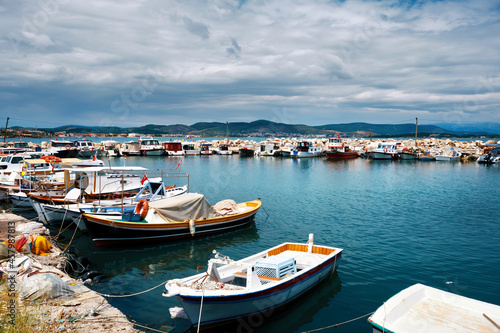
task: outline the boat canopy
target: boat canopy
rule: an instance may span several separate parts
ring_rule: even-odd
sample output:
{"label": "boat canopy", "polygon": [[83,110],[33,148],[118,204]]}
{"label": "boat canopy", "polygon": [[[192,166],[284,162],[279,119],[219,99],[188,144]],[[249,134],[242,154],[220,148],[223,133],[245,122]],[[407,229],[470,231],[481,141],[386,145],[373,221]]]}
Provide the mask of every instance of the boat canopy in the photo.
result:
{"label": "boat canopy", "polygon": [[176,196],[148,203],[150,207],[154,208],[156,212],[160,214],[163,218],[173,222],[176,221],[183,221],[193,219],[213,218],[217,216],[216,211],[206,199],[204,195],[197,193],[187,193]]}

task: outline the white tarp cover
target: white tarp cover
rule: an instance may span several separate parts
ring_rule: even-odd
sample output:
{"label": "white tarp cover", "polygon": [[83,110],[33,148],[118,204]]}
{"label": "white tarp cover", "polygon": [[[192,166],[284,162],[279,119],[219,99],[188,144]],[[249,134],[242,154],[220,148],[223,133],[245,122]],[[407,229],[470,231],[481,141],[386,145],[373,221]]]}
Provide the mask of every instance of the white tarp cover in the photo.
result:
{"label": "white tarp cover", "polygon": [[202,194],[194,193],[187,193],[176,196],[159,200],[149,203],[149,206],[155,209],[157,213],[161,214],[161,216],[169,221],[182,221],[194,219],[212,218],[218,216],[215,210]]}

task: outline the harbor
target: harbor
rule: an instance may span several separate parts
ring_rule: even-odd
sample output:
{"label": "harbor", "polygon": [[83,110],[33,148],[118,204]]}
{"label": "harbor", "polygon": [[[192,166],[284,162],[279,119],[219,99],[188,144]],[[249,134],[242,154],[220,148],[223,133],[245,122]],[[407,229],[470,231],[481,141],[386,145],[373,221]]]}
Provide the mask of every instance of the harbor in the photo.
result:
{"label": "harbor", "polygon": [[[495,207],[500,178],[497,164],[488,165],[469,160],[452,163],[433,162],[429,163],[416,160],[378,160],[367,157],[352,159],[332,159],[325,156],[310,158],[265,157],[256,155],[245,158],[236,154],[228,156],[143,156],[99,157],[110,167],[136,166],[149,170],[169,168],[189,175],[189,193],[202,193],[211,204],[231,198],[237,203],[260,198],[262,205],[252,223],[235,230],[209,236],[139,246],[128,243],[113,248],[98,246],[87,232],[70,227],[60,235],[91,261],[91,269],[103,275],[102,281],[88,285],[92,290],[107,295],[135,295],[130,297],[108,297],[107,301],[133,321],[161,331],[184,332],[190,329],[191,321],[178,317],[173,318],[169,310],[181,307],[175,297],[164,298],[161,285],[170,280],[184,278],[195,274],[198,266],[206,266],[214,251],[238,260],[285,242],[306,243],[310,233],[314,234],[314,243],[344,248],[341,262],[335,273],[285,308],[266,312],[226,328],[227,332],[242,331],[265,332],[287,331],[301,332],[333,326],[373,312],[390,297],[413,284],[420,283],[492,304],[500,304],[498,297],[498,243],[490,238],[498,232],[499,220],[490,208]],[[338,332],[371,332],[368,316],[336,327]],[[467,259],[457,253],[457,248],[468,248]],[[182,182],[165,178],[166,186]],[[59,228],[49,227],[57,234]],[[19,214],[27,213],[18,207]]]}

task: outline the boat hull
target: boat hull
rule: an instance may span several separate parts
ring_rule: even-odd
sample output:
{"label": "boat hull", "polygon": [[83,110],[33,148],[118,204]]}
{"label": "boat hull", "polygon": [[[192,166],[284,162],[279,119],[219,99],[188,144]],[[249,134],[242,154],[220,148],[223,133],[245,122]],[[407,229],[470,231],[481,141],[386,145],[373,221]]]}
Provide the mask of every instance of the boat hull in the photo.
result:
{"label": "boat hull", "polygon": [[399,158],[403,160],[414,160],[418,159],[418,155],[414,154],[415,153],[401,152],[403,153],[399,153]]}
{"label": "boat hull", "polygon": [[381,160],[390,160],[399,158],[397,153],[392,153],[376,152],[372,152],[371,151],[370,156],[372,159]]}
{"label": "boat hull", "polygon": [[407,332],[449,333],[456,332],[496,332],[494,324],[500,322],[500,306],[469,298],[420,284],[416,284],[401,291],[389,299],[368,318],[368,322],[372,327],[374,332],[400,333]]}
{"label": "boat hull", "polygon": [[[260,313],[267,313],[266,317],[275,310],[284,306],[292,302],[320,283],[324,279],[334,273],[338,266],[341,258],[341,252],[317,266],[301,274],[297,274],[295,278],[281,284],[278,284],[272,287],[254,292],[247,292],[242,294],[204,297],[202,311],[200,326],[205,327],[216,326],[236,320],[244,322],[243,318]],[[198,320],[200,311],[201,297],[184,295],[180,295],[176,297],[180,302],[188,315],[193,326],[198,326]]]}
{"label": "boat hull", "polygon": [[253,157],[255,155],[255,151],[251,149],[244,148],[239,150],[239,153],[241,157]]}
{"label": "boat hull", "polygon": [[109,219],[90,214],[83,214],[85,224],[94,242],[98,246],[118,246],[131,243],[138,244],[147,244],[165,242],[182,239],[188,239],[229,231],[249,224],[252,222],[257,211],[260,207],[260,201],[256,204],[256,208],[244,213],[195,221],[195,232],[192,236],[189,221],[164,223],[130,222],[118,219]]}
{"label": "boat hull", "polygon": [[141,155],[148,156],[162,156],[165,154],[165,150],[163,148],[161,149],[153,149],[141,150],[140,153]]}
{"label": "boat hull", "polygon": [[358,157],[358,156],[357,152],[340,152],[330,151],[326,153],[329,159],[354,159]]}

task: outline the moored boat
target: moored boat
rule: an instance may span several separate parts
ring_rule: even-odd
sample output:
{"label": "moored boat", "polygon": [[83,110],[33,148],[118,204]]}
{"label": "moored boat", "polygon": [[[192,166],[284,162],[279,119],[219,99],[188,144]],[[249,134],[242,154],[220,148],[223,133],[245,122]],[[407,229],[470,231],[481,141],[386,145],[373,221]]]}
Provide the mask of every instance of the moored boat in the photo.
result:
{"label": "moored boat", "polygon": [[152,138],[153,137],[147,137],[143,138],[141,137],[139,141],[140,146],[139,151],[140,149],[140,154],[146,156],[159,156],[164,155],[165,151],[165,149],[163,145],[157,140]]}
{"label": "moored boat", "polygon": [[374,333],[384,332],[393,333],[422,332],[434,333],[461,332],[495,332],[499,331],[500,315],[500,306],[483,302],[420,284],[415,284],[393,296],[378,308],[376,312],[369,317],[368,321],[372,326]]}
{"label": "moored boat", "polygon": [[182,148],[185,153],[185,155],[192,155],[197,156],[195,155],[200,155],[200,149],[197,149],[196,146],[195,142],[186,142],[188,143],[183,143]]}
{"label": "moored boat", "polygon": [[330,138],[328,144],[328,151],[326,151],[328,158],[335,159],[353,159],[358,157],[358,153],[355,151],[350,150],[349,148],[341,138]]}
{"label": "moored boat", "polygon": [[446,149],[441,153],[438,155],[436,155],[436,161],[447,161],[449,162],[458,161],[461,155],[462,154],[458,152],[451,147],[450,149]]}
{"label": "moored boat", "polygon": [[200,155],[212,155],[212,150],[210,150],[210,147],[213,145],[210,143],[203,143],[201,144],[200,145]]}
{"label": "moored boat", "polygon": [[165,155],[170,156],[181,156],[185,155],[185,153],[182,146],[182,143],[178,141],[170,141],[166,142],[162,142],[165,150]]}
{"label": "moored boat", "polygon": [[99,246],[109,246],[134,243],[150,243],[202,236],[228,231],[249,224],[262,204],[259,199],[238,204],[231,200],[218,203],[214,206],[210,205],[203,195],[196,193],[186,193],[173,197],[160,200],[150,203],[139,203],[135,214],[125,215],[113,218],[96,214],[83,214],[84,220],[88,230],[95,244]]}
{"label": "moored boat", "polygon": [[369,152],[369,156],[373,159],[386,160],[397,159],[398,157],[397,147],[397,143],[391,142],[387,142],[389,143],[380,143],[376,149],[374,149]]}
{"label": "moored boat", "polygon": [[342,255],[342,249],[328,246],[314,245],[311,233],[307,244],[303,244],[287,242],[237,261],[232,260],[228,257],[221,255],[214,250],[215,258],[209,260],[207,270],[203,273],[180,279],[171,280],[166,282],[164,296],[168,297],[175,296],[179,300],[191,322],[192,326],[208,327],[222,324],[259,313],[268,313],[289,303],[306,293],[324,279],[334,273],[338,266]]}
{"label": "moored boat", "polygon": [[305,140],[297,141],[297,145],[293,151],[291,151],[290,157],[295,158],[316,157],[320,156],[322,152],[322,148],[318,146],[313,146],[311,142]]}
{"label": "moored boat", "polygon": [[253,157],[255,154],[255,149],[254,145],[250,144],[244,144],[239,150],[240,157]]}

